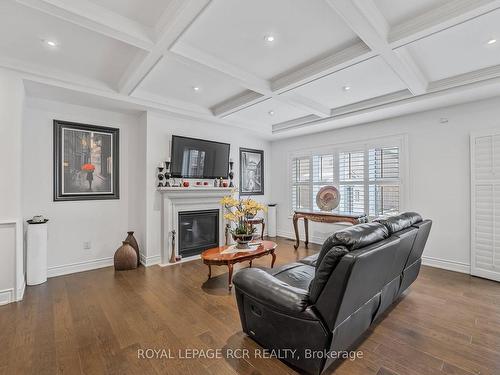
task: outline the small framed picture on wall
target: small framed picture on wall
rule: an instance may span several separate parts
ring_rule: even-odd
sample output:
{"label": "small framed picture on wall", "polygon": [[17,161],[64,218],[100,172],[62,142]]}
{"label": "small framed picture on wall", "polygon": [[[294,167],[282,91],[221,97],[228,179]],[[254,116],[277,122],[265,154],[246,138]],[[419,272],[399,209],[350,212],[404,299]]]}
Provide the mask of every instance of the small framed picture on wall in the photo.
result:
{"label": "small framed picture on wall", "polygon": [[54,120],[53,125],[54,136],[53,141],[54,152],[53,171],[54,176],[53,197],[54,201],[94,200],[113,199],[119,199],[119,129],[106,127]]}
{"label": "small framed picture on wall", "polygon": [[249,149],[245,148],[240,148],[240,183],[239,185],[240,195],[264,195],[264,151],[262,150]]}

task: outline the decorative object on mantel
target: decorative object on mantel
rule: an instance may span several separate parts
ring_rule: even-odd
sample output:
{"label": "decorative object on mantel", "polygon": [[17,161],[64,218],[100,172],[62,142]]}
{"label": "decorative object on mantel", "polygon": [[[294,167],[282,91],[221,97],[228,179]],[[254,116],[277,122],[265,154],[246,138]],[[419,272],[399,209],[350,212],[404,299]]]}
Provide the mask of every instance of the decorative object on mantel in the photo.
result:
{"label": "decorative object on mantel", "polygon": [[230,187],[234,187],[233,181],[234,175],[233,169],[234,163],[235,162],[231,159],[230,158],[229,165],[229,172],[228,176],[230,181],[229,186]]}
{"label": "decorative object on mantel", "polygon": [[170,187],[171,186],[170,182],[171,174],[170,168],[171,164],[170,159],[169,157],[165,162],[165,170],[166,170],[164,175],[165,177],[165,182],[164,186],[166,187]]}
{"label": "decorative object on mantel", "polygon": [[138,244],[133,234],[134,234],[134,231],[128,231],[127,233],[128,235],[125,240],[127,242],[133,247],[136,252],[137,256],[137,267],[141,266],[140,265],[140,253]]}
{"label": "decorative object on mantel", "polygon": [[230,230],[233,238],[237,243],[237,248],[242,249],[248,249],[248,243],[252,240],[255,227],[248,221],[247,216],[256,214],[260,211],[264,211],[268,208],[256,201],[251,199],[236,199],[232,195],[224,197],[221,201],[221,203],[227,211],[223,217],[235,226]]}
{"label": "decorative object on mantel", "polygon": [[173,230],[171,232],[171,250],[170,263],[175,263],[177,258],[176,257],[175,245],[176,241],[176,232],[177,231]]}
{"label": "decorative object on mantel", "polygon": [[123,241],[121,246],[116,250],[114,257],[114,267],[116,271],[125,270],[131,270],[137,268],[137,255],[135,249],[131,246],[129,242]]}
{"label": "decorative object on mantel", "polygon": [[316,203],[318,207],[321,211],[331,211],[339,205],[340,201],[340,192],[336,187],[332,186],[323,186],[318,192],[316,196]]}
{"label": "decorative object on mantel", "polygon": [[239,185],[240,195],[264,195],[264,150],[259,150],[240,148],[240,187]]}
{"label": "decorative object on mantel", "polygon": [[165,177],[164,174],[164,167],[160,165],[158,168],[158,170],[157,177],[159,181],[158,183],[158,187],[163,187],[163,181]]}

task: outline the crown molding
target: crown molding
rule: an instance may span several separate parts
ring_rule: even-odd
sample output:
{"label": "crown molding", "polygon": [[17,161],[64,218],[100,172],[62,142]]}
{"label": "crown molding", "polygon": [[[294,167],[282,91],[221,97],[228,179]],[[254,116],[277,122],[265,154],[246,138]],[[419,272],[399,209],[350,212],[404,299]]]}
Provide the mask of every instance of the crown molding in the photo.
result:
{"label": "crown molding", "polygon": [[212,107],[212,112],[215,116],[223,118],[233,113],[258,103],[268,98],[258,93],[248,90],[244,91],[244,92],[230,98]]}
{"label": "crown molding", "polygon": [[466,73],[443,79],[436,81],[430,83],[429,88],[429,92],[435,92],[444,90],[450,88],[488,80],[500,77],[500,64],[495,66],[489,67]]}
{"label": "crown molding", "polygon": [[438,7],[391,28],[388,38],[389,42],[393,48],[397,48],[459,24],[487,13],[500,8],[500,0],[455,0]]}

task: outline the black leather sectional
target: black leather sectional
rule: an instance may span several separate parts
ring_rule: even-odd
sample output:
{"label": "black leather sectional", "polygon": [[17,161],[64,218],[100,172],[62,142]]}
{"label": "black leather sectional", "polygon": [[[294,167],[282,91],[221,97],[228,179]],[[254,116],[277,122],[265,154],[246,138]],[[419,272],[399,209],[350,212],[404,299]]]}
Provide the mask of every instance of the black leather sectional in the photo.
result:
{"label": "black leather sectional", "polygon": [[296,262],[273,269],[246,268],[237,273],[233,280],[243,331],[265,348],[286,353],[285,349],[295,350],[294,354],[282,359],[297,369],[314,374],[319,374],[333,363],[337,354],[351,348],[377,317],[381,315],[416,279],[421,265],[421,256],[432,225],[431,220],[423,220],[419,214],[412,212],[369,223],[354,225],[331,235],[324,243],[319,253]]}

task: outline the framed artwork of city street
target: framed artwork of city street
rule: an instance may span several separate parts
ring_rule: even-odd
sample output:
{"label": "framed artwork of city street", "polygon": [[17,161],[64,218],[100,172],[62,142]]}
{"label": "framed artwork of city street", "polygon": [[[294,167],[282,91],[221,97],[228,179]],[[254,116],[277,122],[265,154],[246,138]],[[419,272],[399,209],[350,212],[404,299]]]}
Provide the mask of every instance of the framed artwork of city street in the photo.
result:
{"label": "framed artwork of city street", "polygon": [[90,200],[119,199],[119,129],[54,120],[53,125],[54,137],[53,141],[54,153],[53,169],[54,179],[54,201]]}
{"label": "framed artwork of city street", "polygon": [[264,151],[244,148],[240,148],[240,195],[264,195]]}

